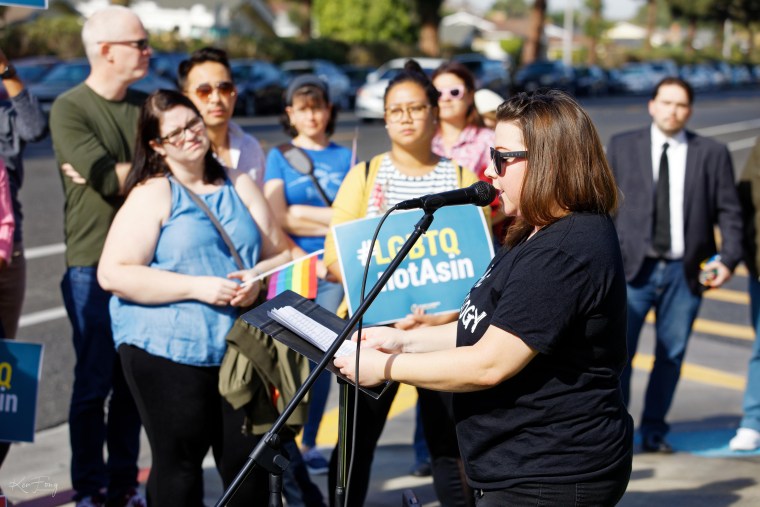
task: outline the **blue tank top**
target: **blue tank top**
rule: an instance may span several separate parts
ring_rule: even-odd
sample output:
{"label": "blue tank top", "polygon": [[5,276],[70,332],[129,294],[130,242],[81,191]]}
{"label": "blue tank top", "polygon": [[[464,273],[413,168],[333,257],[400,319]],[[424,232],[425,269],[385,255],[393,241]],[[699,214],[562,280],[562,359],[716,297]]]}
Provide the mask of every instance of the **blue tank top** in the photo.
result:
{"label": "blue tank top", "polygon": [[[226,349],[225,337],[239,313],[238,307],[210,305],[193,299],[158,305],[142,305],[113,296],[110,302],[113,334],[116,347],[123,343],[136,346],[151,354],[184,364],[203,366],[219,366]],[[172,199],[170,216],[161,229],[150,267],[189,275],[226,277],[228,273],[238,270],[233,258],[217,230],[204,211],[191,200],[186,189],[169,177]],[[246,268],[252,268],[260,258],[261,236],[255,222],[227,178],[223,185],[212,193],[199,195],[221,223],[235,246]]]}

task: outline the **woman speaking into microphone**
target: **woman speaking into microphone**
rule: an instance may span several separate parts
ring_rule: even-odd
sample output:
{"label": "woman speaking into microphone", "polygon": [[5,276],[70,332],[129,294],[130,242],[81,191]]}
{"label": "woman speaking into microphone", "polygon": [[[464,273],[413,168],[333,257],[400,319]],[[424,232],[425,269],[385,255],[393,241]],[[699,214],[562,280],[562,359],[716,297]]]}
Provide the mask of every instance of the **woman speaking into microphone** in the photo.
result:
{"label": "woman speaking into microphone", "polygon": [[[534,95],[520,94],[499,106],[491,162],[485,173],[498,191],[504,215],[516,217],[506,235],[506,244],[465,298],[457,322],[405,331],[387,327],[368,328],[362,332],[359,383],[372,386],[389,379],[433,390],[454,392],[453,409],[458,439],[467,477],[479,507],[514,505],[577,506],[614,506],[624,494],[631,474],[633,424],[620,395],[619,376],[626,362],[626,287],[618,239],[610,216],[617,204],[617,188],[591,119],[569,95],[553,91]],[[355,378],[355,357],[345,355],[334,362],[349,378]]]}

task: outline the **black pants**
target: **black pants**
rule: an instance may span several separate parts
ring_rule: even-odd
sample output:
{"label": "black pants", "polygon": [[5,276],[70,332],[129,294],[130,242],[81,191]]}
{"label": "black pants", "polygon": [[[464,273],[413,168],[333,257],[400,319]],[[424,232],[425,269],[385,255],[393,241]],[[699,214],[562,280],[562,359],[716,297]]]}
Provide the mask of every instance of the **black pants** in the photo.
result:
{"label": "black pants", "polygon": [[[472,504],[472,496],[464,482],[453,420],[441,394],[432,391],[418,390],[420,394],[420,408],[426,440],[430,451],[436,492],[442,507],[464,507]],[[377,400],[360,392],[357,409],[358,425],[357,445],[346,503],[346,507],[360,507],[364,505],[369,485],[371,468],[377,443],[381,435],[392,403],[398,390],[398,385],[394,384]],[[328,480],[330,503],[331,507],[335,504],[334,493],[337,480],[338,449],[336,446],[331,456]],[[351,457],[351,444],[354,406],[354,389],[349,387],[347,410],[348,414],[347,459]]]}
{"label": "black pants", "polygon": [[[147,486],[148,505],[163,507],[190,507],[203,505],[203,490],[202,461],[211,447],[224,485],[228,486],[242,467],[259,439],[242,433],[245,414],[243,409],[235,410],[220,395],[218,389],[218,368],[183,365],[164,358],[152,355],[137,347],[121,345],[119,351],[125,377],[136,403],[151,446],[152,464]],[[244,482],[229,505],[266,507],[268,503],[268,473],[257,466]]]}

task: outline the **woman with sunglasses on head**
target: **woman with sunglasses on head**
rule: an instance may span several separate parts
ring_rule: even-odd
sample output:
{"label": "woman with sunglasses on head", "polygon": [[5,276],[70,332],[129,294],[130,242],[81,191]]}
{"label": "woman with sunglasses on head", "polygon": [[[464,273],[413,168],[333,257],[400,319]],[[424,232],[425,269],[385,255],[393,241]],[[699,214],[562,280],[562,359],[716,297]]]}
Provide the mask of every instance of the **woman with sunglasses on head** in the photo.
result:
{"label": "woman with sunglasses on head", "polygon": [[[337,111],[329,99],[327,84],[316,75],[306,74],[294,78],[285,92],[285,111],[282,117],[282,124],[286,133],[292,137],[291,143],[270,150],[267,158],[264,193],[281,226],[299,247],[309,254],[324,248],[324,241],[332,216],[331,203],[351,165],[352,151],[329,140],[335,129]],[[312,387],[308,415],[303,430],[301,449],[306,466],[311,474],[325,474],[329,463],[316,448],[316,437],[327,402],[332,376],[325,370]],[[343,288],[324,268],[321,260],[318,265],[318,286],[315,302],[335,314],[343,298]],[[303,168],[293,167],[285,155],[289,150],[301,150],[310,163],[311,175],[303,174]]]}
{"label": "woman with sunglasses on head", "polygon": [[[515,505],[578,506],[614,506],[623,496],[631,474],[633,424],[623,402],[619,378],[626,361],[626,285],[618,239],[610,214],[617,208],[617,188],[593,122],[574,99],[561,91],[518,95],[498,107],[492,162],[486,173],[497,189],[504,213],[515,218],[502,249],[466,297],[457,323],[408,331],[379,327],[363,331],[359,382],[371,386],[388,379],[437,390],[454,392],[453,407],[466,473],[479,507]],[[344,374],[354,378],[354,357],[344,356],[334,361]]]}
{"label": "woman with sunglasses on head", "polygon": [[[333,204],[332,226],[360,218],[382,215],[391,207],[404,200],[430,194],[469,186],[478,181],[474,173],[433,152],[431,146],[438,122],[438,92],[415,60],[409,60],[399,74],[390,81],[384,96],[386,130],[391,143],[390,151],[376,156],[368,163],[361,163],[351,169],[344,181]],[[439,500],[444,507],[468,505],[468,497],[458,463],[458,452],[453,423],[446,424],[449,419],[437,393],[431,393],[430,402],[421,403],[422,418],[431,424],[425,424],[425,434],[431,453],[434,483]],[[377,401],[360,392],[358,406],[360,434],[357,443],[356,456],[347,502],[347,506],[362,506],[365,500],[373,454],[398,386],[388,389]],[[332,235],[328,233],[325,243],[325,265],[338,278],[342,278]],[[329,481],[331,492],[336,484],[337,451],[333,451]],[[348,413],[351,419],[354,395],[348,395],[349,402]],[[449,314],[450,320],[455,319],[455,314]],[[350,434],[346,440],[350,443]]]}
{"label": "woman with sunglasses on head", "polygon": [[263,190],[265,166],[265,156],[259,142],[252,136],[244,132],[241,127],[231,120],[235,109],[237,93],[226,51],[217,48],[205,47],[192,53],[189,59],[181,62],[178,69],[178,79],[180,87],[200,111],[205,123],[214,155],[224,166],[248,173]]}
{"label": "woman with sunglasses on head", "polygon": [[[98,280],[104,289],[113,293],[110,306],[114,339],[128,383],[149,438],[153,462],[147,488],[149,504],[163,506],[200,506],[203,502],[202,460],[211,447],[225,486],[230,483],[259,439],[242,433],[246,409],[235,410],[220,396],[218,385],[219,368],[226,348],[225,338],[241,308],[253,303],[261,287],[254,276],[291,259],[290,244],[271,213],[262,194],[248,175],[234,170],[227,172],[211,154],[210,143],[201,115],[189,99],[176,91],[159,90],[150,95],[141,109],[133,166],[126,183],[127,199],[113,220],[98,267]],[[268,505],[268,475],[256,468],[232,501],[237,505]],[[239,270],[228,247],[207,213],[216,217],[231,240],[246,269]],[[206,205],[208,212],[195,202],[193,193]]]}

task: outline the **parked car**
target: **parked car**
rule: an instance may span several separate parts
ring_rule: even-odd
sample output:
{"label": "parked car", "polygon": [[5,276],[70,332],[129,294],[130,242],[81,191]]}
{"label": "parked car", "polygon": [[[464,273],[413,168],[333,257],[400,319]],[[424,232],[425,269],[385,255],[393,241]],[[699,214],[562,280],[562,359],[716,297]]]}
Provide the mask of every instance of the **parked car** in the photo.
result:
{"label": "parked car", "polygon": [[495,92],[504,97],[508,97],[511,86],[511,79],[509,71],[510,64],[509,61],[504,61],[488,58],[480,54],[475,53],[471,54],[465,54],[455,55],[452,60],[458,61],[465,65],[472,73],[475,78],[475,85],[476,89],[486,88]]}
{"label": "parked car", "polygon": [[[43,56],[39,57],[32,57],[12,60],[12,63],[21,81],[27,86],[37,82],[43,78],[54,66],[61,62],[59,58],[52,56]],[[0,81],[0,100],[8,100],[8,93]]]}
{"label": "parked car", "polygon": [[601,68],[595,65],[579,65],[574,67],[576,93],[580,96],[591,96],[593,97],[607,94],[609,89],[607,73]]}
{"label": "parked car", "polygon": [[285,62],[281,64],[280,68],[286,75],[286,86],[294,77],[304,74],[315,74],[324,80],[327,84],[330,101],[340,109],[345,110],[349,108],[350,100],[350,81],[348,77],[339,67],[330,61],[318,59],[312,60],[297,60]]}
{"label": "parked car", "polygon": [[609,76],[609,82],[610,90],[617,93],[635,94],[650,93],[656,84],[658,76],[646,65],[635,63],[629,63],[618,69],[611,70]]}
{"label": "parked car", "polygon": [[245,59],[243,60],[234,60],[230,62],[233,80],[236,84],[238,95],[236,105],[236,113],[250,117],[267,112],[283,112],[283,96],[285,80],[285,76],[281,70],[272,63],[260,60]]}
{"label": "parked car", "polygon": [[371,72],[375,70],[375,67],[367,66],[343,65],[341,68],[345,74],[349,77],[350,83],[349,95],[350,107],[354,107],[357,93],[360,87],[364,85],[366,82],[367,75]]}
{"label": "parked car", "polygon": [[[383,64],[376,70],[368,74],[366,84],[359,89],[357,93],[355,107],[355,114],[364,121],[370,121],[374,119],[382,119],[384,115],[384,97],[385,91],[391,79],[401,72],[408,58],[397,58]],[[437,58],[429,58],[421,57],[415,59],[426,73],[431,74],[445,60]]]}
{"label": "parked car", "polygon": [[174,52],[170,53],[154,52],[151,56],[149,65],[152,72],[163,78],[175,83],[175,88],[178,84],[178,69],[181,62],[189,58],[189,54],[182,52]]}
{"label": "parked car", "polygon": [[[49,111],[54,100],[61,94],[84,81],[90,73],[90,67],[87,59],[77,59],[63,62],[56,66],[39,82],[29,86],[29,91],[37,97],[43,110]],[[176,85],[172,82],[159,76],[154,72],[149,70],[146,76],[133,84],[131,88],[148,93],[160,88],[169,89],[176,89]]]}
{"label": "parked car", "polygon": [[575,77],[572,67],[566,66],[562,61],[558,61],[539,60],[524,66],[516,73],[514,81],[514,87],[515,91],[523,91],[532,92],[540,88],[546,88],[559,89],[574,94],[575,92]]}

